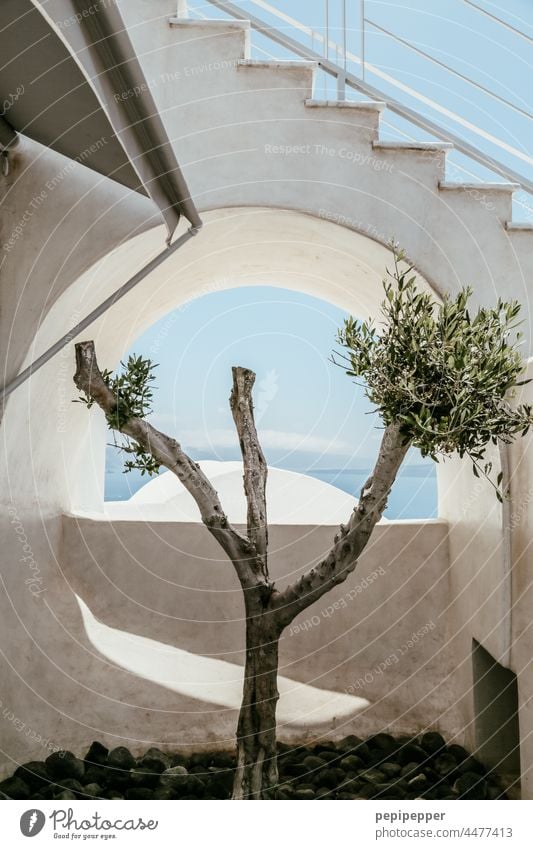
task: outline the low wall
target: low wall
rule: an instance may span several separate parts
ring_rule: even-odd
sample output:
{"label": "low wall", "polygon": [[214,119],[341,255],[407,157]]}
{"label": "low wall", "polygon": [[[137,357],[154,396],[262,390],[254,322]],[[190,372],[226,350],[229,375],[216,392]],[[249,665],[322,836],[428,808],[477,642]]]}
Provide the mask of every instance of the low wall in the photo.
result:
{"label": "low wall", "polygon": [[[351,693],[368,699],[372,706],[357,718],[355,731],[365,733],[388,727],[398,731],[417,731],[429,726],[442,729],[448,736],[460,731],[453,707],[453,679],[447,679],[454,667],[442,615],[448,600],[448,551],[446,523],[441,521],[398,521],[378,526],[360,564],[344,583],[307,610],[282,636],[280,652],[280,674],[320,688]],[[80,596],[98,619],[107,625],[196,653],[243,664],[244,616],[241,591],[231,566],[205,528],[198,523],[145,523],[138,521],[105,521],[71,515],[63,517],[61,568],[71,590]],[[280,588],[318,560],[330,547],[336,528],[295,525],[270,527],[270,573]],[[220,730],[216,713],[209,717],[206,733],[211,740]],[[348,733],[333,722],[329,731],[336,734]],[[107,686],[113,687],[112,675]]]}

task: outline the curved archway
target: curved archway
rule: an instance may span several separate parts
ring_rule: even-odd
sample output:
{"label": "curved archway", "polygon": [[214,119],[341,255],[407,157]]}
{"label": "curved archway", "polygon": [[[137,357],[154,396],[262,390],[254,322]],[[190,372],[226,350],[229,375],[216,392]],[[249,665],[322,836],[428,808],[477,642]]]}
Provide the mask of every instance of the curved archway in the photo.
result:
{"label": "curved archway", "polygon": [[[151,607],[145,603],[149,586],[141,580],[136,586],[140,598],[124,601],[125,593],[113,594],[99,571],[99,562],[122,570],[123,564],[110,556],[109,539],[118,529],[91,519],[91,511],[102,515],[104,449],[107,433],[103,418],[73,403],[73,354],[71,346],[42,369],[9,400],[3,435],[9,459],[5,492],[15,505],[28,505],[27,512],[18,512],[41,568],[46,591],[47,616],[31,616],[31,631],[40,646],[59,645],[66,649],[64,666],[49,673],[49,686],[73,701],[81,676],[93,694],[79,715],[89,724],[94,713],[102,717],[108,734],[119,734],[126,725],[139,730],[146,719],[145,707],[136,694],[152,700],[152,693],[141,680],[110,670],[91,649],[72,592],[98,600],[94,615],[110,625],[126,631],[134,617],[136,632],[167,641],[175,629],[176,603],[190,607],[190,597],[181,590],[170,598],[167,581],[148,582],[157,594]],[[376,314],[382,295],[381,279],[391,254],[375,240],[336,224],[301,213],[259,209],[226,209],[207,215],[205,232],[134,290],[91,328],[101,365],[113,367],[140,332],[170,310],[210,289],[243,285],[274,284],[321,297],[356,315]],[[76,281],[52,307],[26,357],[31,360],[65,331],[65,322],[73,312],[87,313],[160,249],[161,234],[155,229],[114,250]],[[447,595],[431,593],[431,588],[446,577],[448,558],[446,522],[426,523],[389,523],[404,561],[394,579],[413,587],[412,593],[434,606],[447,602]],[[173,706],[168,693],[156,691],[153,719],[161,740],[168,739],[167,711]],[[332,533],[326,526],[309,535],[307,549],[298,537],[298,555],[310,560]],[[220,649],[220,625],[213,628],[214,649],[207,647],[202,625],[191,635],[190,650],[202,652]],[[47,692],[48,682],[39,671],[40,657],[38,653],[24,668],[37,680],[39,697]],[[13,574],[6,598],[22,606],[28,593]],[[78,750],[82,734],[69,713],[66,746]],[[494,512],[490,493],[480,494],[474,506],[484,519]],[[453,665],[441,633],[443,649],[436,675],[440,682]],[[59,737],[60,712],[47,706],[45,727]],[[215,568],[215,596],[226,597],[226,576]],[[146,562],[155,555],[143,528],[130,545],[149,545]],[[373,584],[385,604],[391,593],[390,584]],[[391,549],[383,535],[384,555],[376,548],[375,554],[383,563]],[[226,651],[236,651],[234,633],[228,633]],[[170,604],[169,611],[155,620],[153,610],[162,610],[162,604]],[[459,727],[455,711],[449,721],[450,734]],[[285,531],[280,525],[278,548],[286,546]],[[195,561],[191,561],[191,587],[198,574]],[[130,560],[121,575],[131,584]],[[489,534],[482,544],[498,550]],[[200,722],[194,730],[199,740],[205,727]],[[24,684],[18,684],[17,698],[23,698]],[[449,492],[459,500],[455,481]],[[189,524],[182,532],[203,530]],[[179,726],[190,736],[190,723]],[[331,685],[342,689],[340,676]],[[19,554],[12,540],[13,559]],[[425,721],[422,716],[413,719],[414,724]],[[409,610],[411,591],[405,598]]]}
{"label": "curved archway", "polygon": [[[375,240],[329,221],[296,212],[259,209],[228,209],[207,214],[204,233],[158,269],[92,326],[90,334],[95,340],[101,364],[112,367],[141,332],[171,310],[206,292],[244,285],[268,285],[285,287],[324,299],[351,313],[364,316],[377,314],[382,297],[381,281],[392,253]],[[106,433],[97,423],[88,421],[74,405],[69,404],[72,350],[68,348],[33,377],[26,388],[8,402],[13,406],[21,405],[21,414],[30,394],[33,413],[28,428],[30,453],[46,464],[52,462],[47,477],[54,478],[54,499],[60,499],[65,510],[76,507],[90,510],[101,507],[103,466],[100,458]],[[50,310],[27,356],[28,361],[45,349],[64,330],[65,316],[89,311],[159,249],[160,232],[156,229],[143,234],[114,250],[77,280]],[[5,426],[14,428],[19,439],[16,409]],[[55,407],[57,414],[51,425],[44,412]],[[63,471],[58,480],[58,458]],[[53,452],[48,449],[54,442],[57,447]]]}
{"label": "curved archway", "polygon": [[[263,449],[270,468],[268,507],[271,523],[344,523],[372,467],[381,439],[381,422],[362,386],[346,377],[331,361],[338,331],[348,314],[325,301],[293,290],[260,286],[244,286],[207,293],[160,318],[135,341],[127,353],[147,357],[155,362],[152,424],[177,437],[194,460],[209,462],[209,476],[217,474],[217,488],[232,522],[241,523],[245,514],[240,450],[228,402],[233,364],[245,365],[256,371],[255,410]],[[127,503],[106,505],[106,514],[126,518],[133,510],[138,519],[146,517],[148,485],[152,503],[160,485],[158,507],[148,509],[152,520],[197,521],[197,507],[185,492],[179,499],[177,481],[170,473],[160,484],[149,484],[139,471],[124,475],[124,454],[111,446],[107,448],[106,501]],[[418,519],[436,516],[435,464],[412,449],[388,500],[386,518]],[[166,497],[178,500],[172,508]]]}

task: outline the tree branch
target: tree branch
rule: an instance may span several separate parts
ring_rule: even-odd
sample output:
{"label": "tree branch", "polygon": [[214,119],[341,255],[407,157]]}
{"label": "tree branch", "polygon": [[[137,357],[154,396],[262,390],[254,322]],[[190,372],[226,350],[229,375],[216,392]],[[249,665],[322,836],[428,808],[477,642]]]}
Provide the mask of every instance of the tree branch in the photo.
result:
{"label": "tree branch", "polygon": [[[123,422],[116,422],[115,429],[136,441],[146,453],[150,454],[159,464],[164,466],[176,476],[194,499],[199,509],[204,524],[222,547],[234,565],[243,588],[257,587],[257,577],[252,566],[254,553],[250,541],[237,532],[229,522],[223,510],[216,491],[201,469],[182,449],[177,441],[156,429],[145,420],[134,416]],[[87,341],[75,344],[77,369],[73,379],[77,387],[101,407],[108,418],[117,411],[117,399],[105,382],[99,369],[93,341]]]}
{"label": "tree branch", "polygon": [[342,583],[355,568],[359,557],[366,545],[376,524],[383,515],[390,490],[409,447],[409,442],[404,439],[397,424],[391,424],[385,429],[374,471],[362,488],[359,502],[354,509],[347,526],[342,525],[328,554],[317,566],[310,569],[293,584],[273,597],[272,606],[278,613],[280,625],[285,627],[301,612],[336,585]]}
{"label": "tree branch", "polygon": [[255,425],[253,411],[252,391],[256,375],[250,370],[239,367],[233,367],[233,386],[230,398],[230,405],[238,434],[243,461],[243,478],[247,504],[247,525],[248,537],[256,552],[257,566],[268,583],[267,549],[268,539],[266,496],[267,464],[260,445]]}

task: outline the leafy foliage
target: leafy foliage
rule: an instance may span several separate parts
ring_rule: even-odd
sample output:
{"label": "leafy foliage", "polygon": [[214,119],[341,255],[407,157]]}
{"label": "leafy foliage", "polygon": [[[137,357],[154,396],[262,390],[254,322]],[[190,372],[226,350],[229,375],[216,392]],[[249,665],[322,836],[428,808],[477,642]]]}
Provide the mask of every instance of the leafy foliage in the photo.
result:
{"label": "leafy foliage", "polygon": [[[336,364],[344,367],[348,375],[363,379],[367,397],[375,404],[385,424],[399,422],[405,436],[422,454],[438,461],[438,455],[448,456],[455,452],[472,460],[474,474],[490,475],[491,463],[480,466],[488,443],[511,442],[516,435],[528,433],[533,410],[526,403],[513,408],[509,403],[515,387],[527,382],[518,380],[524,365],[518,349],[522,335],[517,331],[520,303],[499,301],[494,309],[480,308],[473,317],[467,309],[472,290],[464,289],[454,298],[448,296],[438,305],[431,295],[418,289],[412,267],[400,271],[404,252],[395,252],[395,269],[383,283],[386,297],[382,305],[383,326],[378,329],[372,321],[362,322],[350,317],[338,333],[338,341],[347,351]],[[501,479],[499,474],[496,487],[498,496]]]}
{"label": "leafy foliage", "polygon": [[[121,369],[114,375],[109,369],[102,372],[103,380],[116,398],[116,405],[106,418],[109,428],[114,431],[119,430],[131,417],[144,418],[151,414],[153,397],[152,384],[155,378],[152,371],[158,366],[149,359],[131,354],[126,363],[120,362]],[[149,453],[145,452],[137,442],[123,435],[124,442],[118,442],[115,437],[112,445],[133,458],[124,461],[124,472],[130,472],[136,469],[141,471],[141,475],[147,474],[151,476],[159,472],[160,466]],[[95,403],[89,396],[82,395],[77,399],[89,408]]]}

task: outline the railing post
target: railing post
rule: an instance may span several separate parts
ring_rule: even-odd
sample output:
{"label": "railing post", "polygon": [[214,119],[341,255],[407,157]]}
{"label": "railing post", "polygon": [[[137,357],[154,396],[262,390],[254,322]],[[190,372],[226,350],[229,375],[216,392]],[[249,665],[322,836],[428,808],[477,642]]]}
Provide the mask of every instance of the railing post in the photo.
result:
{"label": "railing post", "polygon": [[325,0],[325,16],[324,39],[324,55],[327,60],[329,57],[329,0]]}
{"label": "railing post", "polygon": [[342,20],[343,42],[343,66],[345,71],[347,66],[347,29],[346,6],[346,0],[343,0],[342,11]]}
{"label": "railing post", "polygon": [[188,18],[188,4],[187,0],[177,0],[177,10],[176,14],[177,18]]}
{"label": "railing post", "polygon": [[360,0],[360,48],[361,70],[361,76],[364,81],[365,78],[365,10],[365,0]]}

